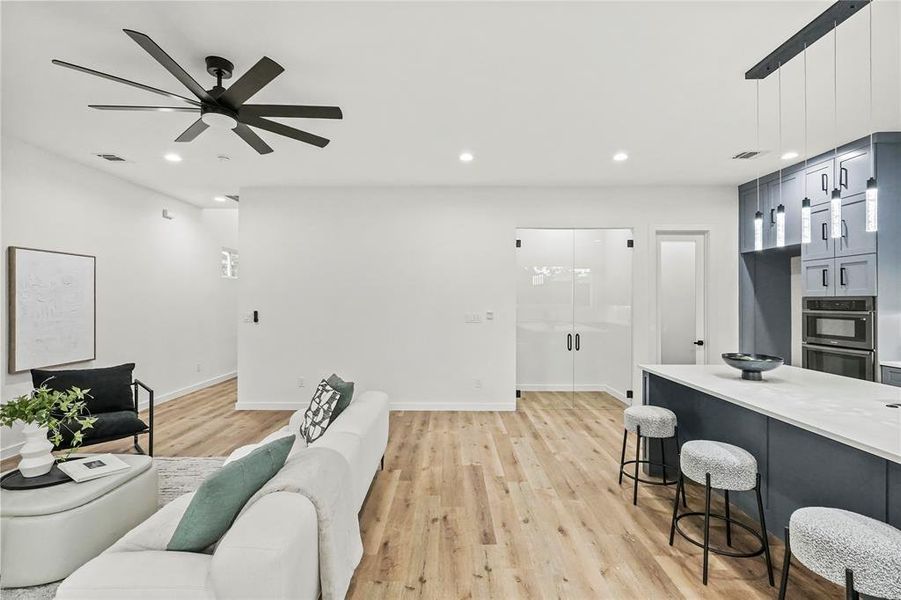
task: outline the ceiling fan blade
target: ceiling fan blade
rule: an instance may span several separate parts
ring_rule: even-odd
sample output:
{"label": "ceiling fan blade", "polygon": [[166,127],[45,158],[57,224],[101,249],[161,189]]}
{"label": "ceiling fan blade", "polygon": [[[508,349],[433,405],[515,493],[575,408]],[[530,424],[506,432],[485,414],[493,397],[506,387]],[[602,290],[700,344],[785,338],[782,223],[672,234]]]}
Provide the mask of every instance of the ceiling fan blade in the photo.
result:
{"label": "ceiling fan blade", "polygon": [[273,152],[273,149],[269,146],[254,132],[246,125],[240,122],[233,130],[233,131],[260,154],[267,154]]}
{"label": "ceiling fan blade", "polygon": [[297,140],[322,148],[326,146],[331,140],[272,121],[251,115],[239,115],[239,120],[247,125],[265,130]]}
{"label": "ceiling fan blade", "polygon": [[199,98],[203,101],[210,102],[214,101],[207,91],[198,83],[177,63],[149,37],[141,32],[125,29],[123,31],[137,43],[174,76],[187,88]]}
{"label": "ceiling fan blade", "polygon": [[245,104],[240,107],[239,112],[253,116],[268,117],[306,118],[325,119],[343,119],[343,114],[341,108],[334,106],[314,106],[292,105],[277,105]]}
{"label": "ceiling fan blade", "polygon": [[236,109],[252,96],[283,72],[284,68],[271,59],[265,56],[233,83],[224,93],[219,96],[218,100]]}
{"label": "ceiling fan blade", "polygon": [[191,112],[195,113],[200,112],[200,108],[190,107],[175,107],[153,106],[112,105],[87,105],[91,108],[100,110],[123,111],[146,111],[169,112]]}
{"label": "ceiling fan blade", "polygon": [[202,104],[196,100],[187,98],[182,96],[143,84],[121,78],[116,76],[101,72],[85,67],[59,60],[53,58],[52,63],[56,65],[82,72],[134,87],[174,99],[178,99],[199,107]]}
{"label": "ceiling fan blade", "polygon": [[200,119],[197,119],[191,126],[175,139],[175,142],[189,142],[193,140],[209,127],[207,124]]}

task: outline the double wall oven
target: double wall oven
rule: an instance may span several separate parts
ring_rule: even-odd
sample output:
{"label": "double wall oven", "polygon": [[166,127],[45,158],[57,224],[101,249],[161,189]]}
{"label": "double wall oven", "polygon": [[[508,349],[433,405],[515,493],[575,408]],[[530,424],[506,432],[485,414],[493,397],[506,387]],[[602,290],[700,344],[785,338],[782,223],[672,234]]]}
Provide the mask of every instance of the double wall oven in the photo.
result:
{"label": "double wall oven", "polygon": [[876,373],[875,349],[876,345],[875,334],[876,306],[874,297],[847,297],[837,298],[807,297],[803,299],[802,322],[802,339],[803,367],[845,376],[874,381]]}

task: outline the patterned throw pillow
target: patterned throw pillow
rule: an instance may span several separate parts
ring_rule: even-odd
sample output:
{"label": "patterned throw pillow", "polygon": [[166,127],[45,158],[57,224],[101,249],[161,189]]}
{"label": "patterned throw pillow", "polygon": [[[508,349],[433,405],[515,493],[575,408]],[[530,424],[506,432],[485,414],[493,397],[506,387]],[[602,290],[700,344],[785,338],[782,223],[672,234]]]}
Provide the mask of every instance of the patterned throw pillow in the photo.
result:
{"label": "patterned throw pillow", "polygon": [[323,435],[329,424],[331,415],[341,395],[338,391],[332,388],[324,378],[319,384],[309,406],[304,414],[303,422],[300,428],[300,434],[306,439],[307,443],[312,443]]}

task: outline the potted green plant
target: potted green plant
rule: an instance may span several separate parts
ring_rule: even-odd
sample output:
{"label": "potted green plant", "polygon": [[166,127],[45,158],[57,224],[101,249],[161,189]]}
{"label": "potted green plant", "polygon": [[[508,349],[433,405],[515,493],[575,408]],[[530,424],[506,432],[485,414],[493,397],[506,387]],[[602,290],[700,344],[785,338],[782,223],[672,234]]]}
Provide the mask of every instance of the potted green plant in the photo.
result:
{"label": "potted green plant", "polygon": [[71,434],[70,448],[66,456],[79,447],[83,440],[83,430],[93,427],[96,418],[86,414],[86,404],[84,400],[90,390],[84,390],[74,387],[67,391],[61,392],[48,388],[46,382],[30,393],[12,400],[0,406],[0,425],[10,427],[19,420],[24,424],[23,430],[26,440],[20,451],[21,458],[19,469],[23,477],[34,477],[46,474],[52,469],[55,459],[50,450],[62,443],[64,429]]}

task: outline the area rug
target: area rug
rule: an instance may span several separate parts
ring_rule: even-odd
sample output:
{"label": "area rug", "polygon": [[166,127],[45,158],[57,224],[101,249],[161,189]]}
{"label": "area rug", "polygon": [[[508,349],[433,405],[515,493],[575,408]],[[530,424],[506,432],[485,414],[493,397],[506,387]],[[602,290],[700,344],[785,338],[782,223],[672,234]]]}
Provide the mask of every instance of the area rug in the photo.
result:
{"label": "area rug", "polygon": [[[206,476],[220,468],[224,462],[224,458],[218,457],[209,458],[177,457],[175,458],[154,458],[159,477],[159,507],[164,506],[179,496],[197,489]],[[59,582],[44,585],[24,588],[0,589],[0,600],[53,600]],[[0,585],[2,585],[2,577],[0,577]]]}

